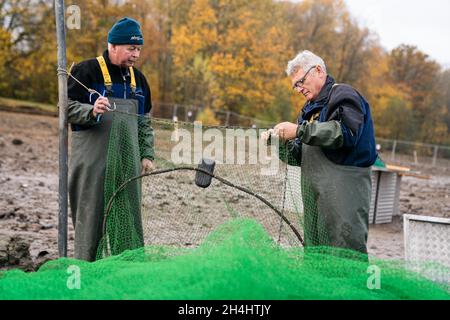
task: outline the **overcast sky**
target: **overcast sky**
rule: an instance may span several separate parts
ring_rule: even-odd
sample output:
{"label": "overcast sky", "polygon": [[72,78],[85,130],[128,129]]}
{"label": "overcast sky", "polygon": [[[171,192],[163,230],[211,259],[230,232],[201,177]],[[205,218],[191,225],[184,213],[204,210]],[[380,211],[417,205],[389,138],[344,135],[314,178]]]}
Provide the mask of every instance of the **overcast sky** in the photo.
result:
{"label": "overcast sky", "polygon": [[447,68],[450,68],[450,0],[345,0],[353,16],[357,18],[362,26],[367,26],[372,30],[378,33],[382,46],[389,50],[403,43],[415,45],[422,51],[426,53]]}

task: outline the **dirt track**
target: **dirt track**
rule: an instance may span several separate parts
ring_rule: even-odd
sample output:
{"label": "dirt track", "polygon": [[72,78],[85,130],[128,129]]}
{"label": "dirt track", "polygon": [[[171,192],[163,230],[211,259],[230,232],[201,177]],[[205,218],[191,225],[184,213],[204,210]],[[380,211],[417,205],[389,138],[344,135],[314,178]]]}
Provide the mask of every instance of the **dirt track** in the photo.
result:
{"label": "dirt track", "polygon": [[[46,260],[57,258],[58,172],[58,119],[54,117],[6,112],[0,112],[0,269],[18,266],[30,270],[34,269]],[[428,180],[407,177],[403,177],[400,199],[400,210],[402,214],[406,213],[446,217],[450,217],[450,171],[433,169],[435,170],[421,172],[432,177]],[[401,217],[397,217],[392,224],[371,226],[369,233],[369,254],[377,257],[403,259],[403,233]],[[70,221],[69,226],[69,257],[73,251],[73,229]]]}

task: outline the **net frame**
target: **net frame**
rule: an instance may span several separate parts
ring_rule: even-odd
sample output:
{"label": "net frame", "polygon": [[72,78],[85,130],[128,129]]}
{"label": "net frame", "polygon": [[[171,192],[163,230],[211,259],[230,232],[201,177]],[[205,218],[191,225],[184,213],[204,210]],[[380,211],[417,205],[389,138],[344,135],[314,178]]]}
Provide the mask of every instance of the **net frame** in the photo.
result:
{"label": "net frame", "polygon": [[[102,238],[107,236],[107,223],[110,211],[114,204],[114,201],[119,194],[131,183],[142,178],[150,176],[161,175],[172,172],[181,171],[194,171],[209,176],[225,185],[245,193],[259,200],[276,213],[283,222],[287,224],[292,232],[298,240],[301,245],[304,246],[304,240],[300,233],[294,225],[285,215],[283,209],[280,211],[266,199],[260,195],[246,188],[233,183],[204,169],[186,166],[157,170],[134,177],[131,178],[126,181],[117,189],[109,200],[107,204],[102,226]],[[102,251],[106,256],[110,255],[107,244]],[[282,223],[280,223],[279,238],[281,233]],[[107,239],[103,240],[108,243]]]}

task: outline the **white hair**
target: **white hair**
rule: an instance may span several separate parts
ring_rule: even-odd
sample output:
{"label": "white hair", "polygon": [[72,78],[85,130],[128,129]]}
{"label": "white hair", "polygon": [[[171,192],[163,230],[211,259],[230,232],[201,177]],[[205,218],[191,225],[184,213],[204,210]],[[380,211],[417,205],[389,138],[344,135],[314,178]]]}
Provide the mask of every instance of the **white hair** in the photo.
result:
{"label": "white hair", "polygon": [[297,54],[297,55],[293,60],[289,61],[286,70],[287,76],[291,76],[298,72],[302,68],[305,72],[312,67],[319,65],[323,70],[326,75],[326,67],[324,62],[322,58],[307,50],[305,50]]}

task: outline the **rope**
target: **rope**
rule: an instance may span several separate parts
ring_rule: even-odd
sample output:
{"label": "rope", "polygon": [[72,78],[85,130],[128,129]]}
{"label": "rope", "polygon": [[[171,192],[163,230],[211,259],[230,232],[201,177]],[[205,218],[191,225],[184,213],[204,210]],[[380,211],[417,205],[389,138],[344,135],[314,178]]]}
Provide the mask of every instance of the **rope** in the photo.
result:
{"label": "rope", "polygon": [[71,74],[70,70],[71,70],[74,64],[73,62],[68,72],[66,69],[58,68],[58,72],[60,72],[64,73],[70,77],[91,94],[97,94],[100,96],[104,96],[97,91],[93,89],[89,88],[80,81],[75,77]]}
{"label": "rope", "polygon": [[[67,75],[75,81],[81,86],[88,92],[92,95],[92,94],[96,94],[100,96],[104,96],[97,91],[93,89],[89,88],[74,76],[70,72],[74,64],[73,62],[68,71],[62,68],[58,68],[58,73],[62,73]],[[208,128],[231,129],[251,129],[248,127],[223,125],[219,126],[215,125],[202,125],[202,127]],[[148,114],[143,115],[112,109],[107,110],[112,111],[130,115],[134,116],[145,117],[155,119]],[[168,120],[158,119],[160,123],[172,124],[175,122],[172,120]],[[195,123],[193,124],[189,122],[177,121],[177,123],[184,125],[188,125],[195,126]],[[236,113],[232,112],[230,113],[235,114],[245,118],[254,119],[249,117],[240,115]],[[261,127],[259,129],[268,129],[271,127]],[[260,122],[268,123],[270,122],[259,120],[257,121]]]}

